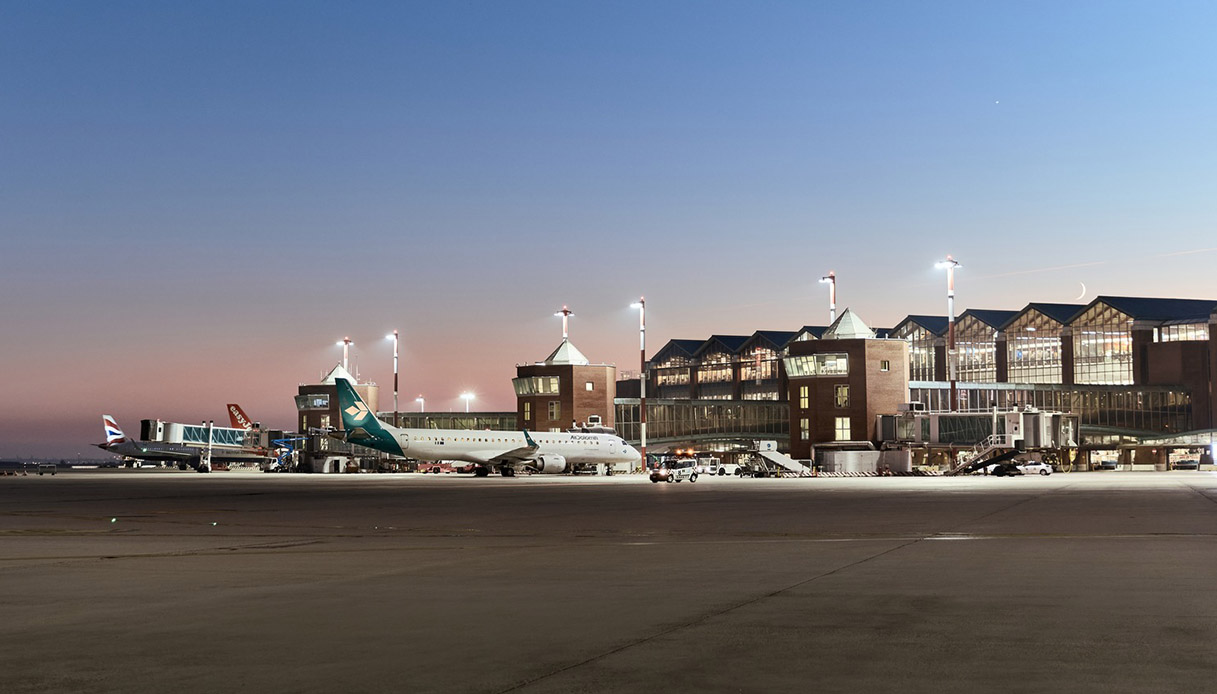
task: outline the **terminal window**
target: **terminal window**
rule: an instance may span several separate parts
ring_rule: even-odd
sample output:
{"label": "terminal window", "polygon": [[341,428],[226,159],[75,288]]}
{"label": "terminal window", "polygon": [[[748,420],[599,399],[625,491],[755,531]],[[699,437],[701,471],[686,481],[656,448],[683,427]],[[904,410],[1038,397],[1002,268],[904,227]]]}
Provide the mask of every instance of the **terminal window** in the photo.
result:
{"label": "terminal window", "polygon": [[837,417],[835,420],[835,440],[842,441],[846,441],[851,440],[850,421],[850,417]]}
{"label": "terminal window", "polygon": [[560,401],[549,401],[548,406],[548,416],[551,421],[558,420],[561,416]]}
{"label": "terminal window", "polygon": [[835,406],[838,408],[845,408],[849,407],[849,385],[837,385],[835,388]]}

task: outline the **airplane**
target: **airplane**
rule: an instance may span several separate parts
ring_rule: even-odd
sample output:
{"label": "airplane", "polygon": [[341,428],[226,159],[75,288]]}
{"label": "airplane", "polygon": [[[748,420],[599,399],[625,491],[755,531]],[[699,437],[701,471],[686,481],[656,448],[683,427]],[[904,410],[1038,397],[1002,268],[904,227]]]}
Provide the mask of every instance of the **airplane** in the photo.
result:
{"label": "airplane", "polygon": [[230,418],[231,427],[238,429],[252,430],[254,427],[253,419],[252,421],[238,404],[228,404],[227,406]]}
{"label": "airplane", "polygon": [[[176,443],[129,439],[111,415],[105,414],[103,418],[103,426],[106,436],[106,442],[94,445],[116,455],[143,461],[153,461],[175,463],[183,469],[185,465],[198,469],[204,452],[203,447]],[[266,457],[248,449],[230,450],[214,449],[210,460],[217,462],[254,462],[262,460]]]}
{"label": "airplane", "polygon": [[377,419],[346,379],[336,378],[337,395],[346,441],[394,455],[428,461],[464,461],[475,465],[474,475],[484,477],[497,470],[503,477],[512,477],[521,469],[550,474],[569,472],[578,464],[637,464],[641,458],[640,453],[617,435],[603,433],[539,433],[534,436],[527,431],[415,429],[394,427]]}

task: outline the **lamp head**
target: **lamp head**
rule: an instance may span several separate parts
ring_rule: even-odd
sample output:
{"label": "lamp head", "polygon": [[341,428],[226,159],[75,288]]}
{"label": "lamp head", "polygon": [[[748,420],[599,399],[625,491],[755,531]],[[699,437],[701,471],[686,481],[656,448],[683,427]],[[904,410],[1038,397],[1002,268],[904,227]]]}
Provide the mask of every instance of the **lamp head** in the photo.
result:
{"label": "lamp head", "polygon": [[935,267],[938,269],[944,269],[960,267],[960,263],[951,257],[953,256],[948,255],[945,260],[936,262]]}

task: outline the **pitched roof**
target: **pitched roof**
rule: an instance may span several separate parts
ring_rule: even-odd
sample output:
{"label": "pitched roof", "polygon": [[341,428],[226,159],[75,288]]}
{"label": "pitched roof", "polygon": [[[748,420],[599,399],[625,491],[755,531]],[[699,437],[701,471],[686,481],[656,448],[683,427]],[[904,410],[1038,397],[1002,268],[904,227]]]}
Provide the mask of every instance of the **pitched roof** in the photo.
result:
{"label": "pitched roof", "polygon": [[803,326],[798,332],[799,335],[805,332],[813,336],[818,339],[821,338],[828,326]]}
{"label": "pitched roof", "polygon": [[1066,324],[1084,310],[1088,306],[1081,304],[1072,304],[1042,303],[1034,302],[1029,304],[1020,313],[1024,312],[1028,309],[1033,309],[1050,318],[1062,324]]}
{"label": "pitched roof", "polygon": [[703,340],[683,339],[671,339],[662,348],[651,357],[652,361],[671,353],[682,355],[691,358],[700,348],[707,341]]}
{"label": "pitched roof", "polygon": [[560,345],[549,355],[543,363],[546,365],[590,365],[589,361],[568,339],[564,338]]}
{"label": "pitched roof", "polygon": [[742,347],[758,342],[765,342],[772,346],[775,350],[780,350],[796,337],[798,333],[791,331],[771,331],[761,330],[754,333]]}
{"label": "pitched roof", "polygon": [[847,307],[831,326],[825,332],[822,339],[869,339],[875,337],[875,332],[868,327],[861,319]]}
{"label": "pitched roof", "polygon": [[897,328],[907,322],[911,322],[916,324],[936,335],[944,336],[948,328],[948,321],[947,316],[909,315],[895,327]]}
{"label": "pitched roof", "polygon": [[321,384],[330,385],[334,385],[336,377],[346,380],[353,385],[357,383],[356,379],[349,372],[340,362],[321,380]]}
{"label": "pitched roof", "polygon": [[986,325],[999,330],[1016,317],[1021,311],[1006,310],[967,309],[958,319],[962,321],[963,318],[970,315]]}
{"label": "pitched roof", "polygon": [[726,352],[733,354],[737,354],[742,346],[749,340],[750,336],[728,335],[712,335],[709,339],[704,342],[701,347],[697,350],[697,355],[707,351],[716,343],[722,346]]}
{"label": "pitched roof", "polygon": [[1136,320],[1179,322],[1205,322],[1217,307],[1217,301],[1211,300],[1099,296],[1086,307],[1088,308],[1100,302],[1104,303]]}

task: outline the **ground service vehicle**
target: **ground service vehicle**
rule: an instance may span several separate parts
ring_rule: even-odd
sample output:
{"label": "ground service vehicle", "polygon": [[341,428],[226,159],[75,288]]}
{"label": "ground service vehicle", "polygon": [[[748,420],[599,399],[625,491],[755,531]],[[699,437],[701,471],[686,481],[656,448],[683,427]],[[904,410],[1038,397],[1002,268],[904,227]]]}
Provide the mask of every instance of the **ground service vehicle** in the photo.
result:
{"label": "ground service vehicle", "polygon": [[739,465],[728,463],[722,463],[719,458],[711,457],[697,459],[699,474],[714,476],[738,475]]}
{"label": "ground service vehicle", "polygon": [[692,459],[665,459],[650,473],[650,480],[654,483],[663,482],[678,482],[687,479],[691,482],[696,482],[698,475],[698,470],[696,461]]}

